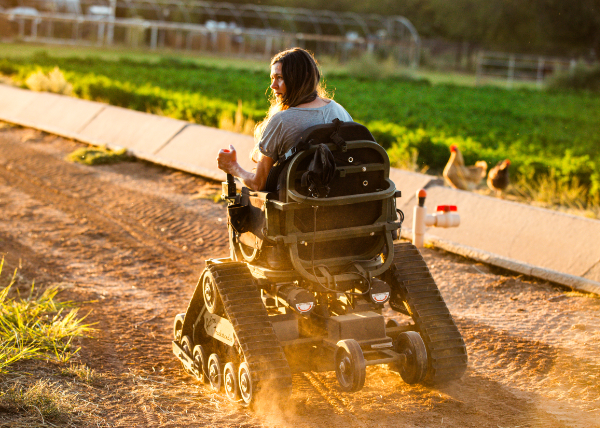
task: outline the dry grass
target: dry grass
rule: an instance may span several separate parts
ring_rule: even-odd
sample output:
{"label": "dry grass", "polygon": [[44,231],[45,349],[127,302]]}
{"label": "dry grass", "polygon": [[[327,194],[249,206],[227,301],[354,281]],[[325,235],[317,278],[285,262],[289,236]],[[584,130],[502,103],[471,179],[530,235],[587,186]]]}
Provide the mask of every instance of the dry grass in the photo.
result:
{"label": "dry grass", "polygon": [[402,149],[397,146],[392,146],[388,151],[390,159],[393,159],[393,164],[390,166],[397,168],[414,172],[426,173],[429,167],[419,167],[417,160],[418,160],[418,151],[414,148],[407,151]]}
{"label": "dry grass", "polygon": [[86,383],[91,384],[96,384],[100,383],[104,376],[100,374],[93,369],[84,364],[71,364],[70,366],[62,369],[61,371],[61,375],[72,378],[76,378]]}
{"label": "dry grass", "polygon": [[510,198],[518,201],[527,203],[544,208],[565,212],[571,214],[594,219],[600,219],[600,201],[589,196],[589,188],[581,184],[576,177],[571,179],[565,179],[557,177],[552,170],[550,173],[538,176],[520,176],[512,183],[507,193]]}
{"label": "dry grass", "polygon": [[94,397],[85,397],[91,393],[84,385],[72,382],[66,383],[52,379],[52,373],[45,370],[39,379],[41,373],[13,375],[10,379],[3,378],[0,385],[0,426],[5,427],[33,428],[42,427],[104,427],[108,425],[101,415],[102,411],[99,406],[86,398],[92,398],[95,402],[96,391],[90,391]]}
{"label": "dry grass", "polygon": [[238,106],[236,110],[235,114],[233,118],[227,113],[223,113],[220,119],[219,124],[219,129],[249,135],[253,135],[256,122],[249,118],[244,118],[242,110],[242,101],[238,99]]}
{"label": "dry grass", "polygon": [[51,92],[66,95],[71,95],[73,87],[69,82],[67,82],[63,73],[58,67],[56,67],[47,74],[41,70],[31,73],[27,78],[25,83],[28,88],[35,91],[44,92]]}

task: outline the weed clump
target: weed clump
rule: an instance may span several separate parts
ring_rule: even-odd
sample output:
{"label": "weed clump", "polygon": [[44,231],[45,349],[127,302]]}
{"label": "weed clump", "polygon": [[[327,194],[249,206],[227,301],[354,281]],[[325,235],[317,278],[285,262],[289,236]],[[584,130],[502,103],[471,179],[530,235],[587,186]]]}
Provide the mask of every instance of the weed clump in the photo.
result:
{"label": "weed clump", "polygon": [[99,382],[102,377],[102,375],[98,373],[93,369],[84,364],[71,364],[70,366],[65,368],[61,370],[61,375],[67,377],[76,378],[88,384],[94,384]]}
{"label": "weed clump", "polygon": [[31,90],[42,92],[51,92],[64,95],[71,95],[74,87],[68,82],[67,82],[63,73],[57,66],[47,74],[40,69],[30,74],[24,84]]}
{"label": "weed clump", "polygon": [[[4,414],[3,422],[9,422],[5,425],[0,422],[0,426],[33,427],[64,426],[68,427],[83,426],[108,426],[105,421],[99,414],[97,406],[79,397],[81,393],[71,385],[66,385],[46,379],[39,379],[31,383],[26,376],[1,383],[2,389],[0,393],[0,413]],[[12,423],[7,421],[13,419]]]}
{"label": "weed clump", "polygon": [[114,151],[102,146],[100,147],[86,147],[78,149],[68,155],[66,160],[92,166],[92,165],[111,164],[120,162],[133,160],[132,156],[128,154],[126,149],[122,149]]}
{"label": "weed clump", "polygon": [[[73,302],[60,302],[55,299],[59,289],[53,286],[40,293],[36,293],[33,283],[28,298],[23,298],[19,295],[14,298],[10,297],[10,291],[16,280],[16,272],[7,286],[0,290],[0,373],[6,372],[7,367],[21,360],[32,359],[39,359],[52,360],[59,362],[68,362],[79,350],[72,346],[72,339],[88,335],[92,330],[91,326],[82,323],[83,319],[78,317],[78,309],[73,307]],[[0,263],[0,275],[4,261],[4,259]]]}

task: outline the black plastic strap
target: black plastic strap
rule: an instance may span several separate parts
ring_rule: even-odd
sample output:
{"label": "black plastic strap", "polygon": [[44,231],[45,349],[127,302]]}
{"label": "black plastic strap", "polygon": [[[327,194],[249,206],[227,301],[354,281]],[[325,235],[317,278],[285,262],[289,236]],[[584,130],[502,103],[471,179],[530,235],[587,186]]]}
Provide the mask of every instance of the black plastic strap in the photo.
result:
{"label": "black plastic strap", "polygon": [[304,150],[308,149],[314,141],[315,140],[311,140],[307,142],[305,141],[301,141],[296,145],[291,148],[285,153],[278,158],[277,163],[278,164],[283,164],[297,153]]}
{"label": "black plastic strap", "polygon": [[347,150],[347,144],[345,140],[341,137],[340,133],[340,129],[343,122],[337,118],[333,120],[333,122],[336,127],[335,131],[330,135],[330,138],[333,142],[342,152],[346,152]]}

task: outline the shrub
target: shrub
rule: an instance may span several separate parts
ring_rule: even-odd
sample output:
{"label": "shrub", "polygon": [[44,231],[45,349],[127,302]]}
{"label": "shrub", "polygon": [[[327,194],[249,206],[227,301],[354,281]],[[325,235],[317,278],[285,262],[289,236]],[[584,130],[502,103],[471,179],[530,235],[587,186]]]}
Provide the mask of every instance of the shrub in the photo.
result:
{"label": "shrub", "polygon": [[1,61],[0,59],[0,74],[10,76],[17,73],[18,72],[18,68],[16,67],[7,60],[6,59],[2,59]]}
{"label": "shrub", "polygon": [[557,89],[586,90],[596,92],[600,92],[600,63],[593,66],[588,66],[584,64],[578,64],[572,72],[560,74],[550,81],[548,87],[551,89]]}
{"label": "shrub", "polygon": [[58,67],[56,67],[47,74],[40,69],[30,74],[25,83],[28,88],[35,91],[46,92],[51,92],[66,95],[70,95],[73,88],[71,84],[67,82],[63,73]]}

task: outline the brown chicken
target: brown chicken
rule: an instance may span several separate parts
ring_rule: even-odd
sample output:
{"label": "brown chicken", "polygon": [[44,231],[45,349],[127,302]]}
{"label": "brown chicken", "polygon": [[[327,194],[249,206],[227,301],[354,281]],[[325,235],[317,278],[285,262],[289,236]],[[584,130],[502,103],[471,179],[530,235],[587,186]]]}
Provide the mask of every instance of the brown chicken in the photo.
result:
{"label": "brown chicken", "polygon": [[509,175],[509,167],[511,163],[509,159],[504,159],[506,160],[500,162],[494,167],[490,170],[487,179],[487,184],[489,188],[493,191],[495,191],[497,196],[501,197],[502,192],[506,189],[510,182]]}
{"label": "brown chicken", "polygon": [[474,166],[465,166],[463,156],[456,145],[450,146],[451,155],[449,160],[443,171],[443,176],[448,184],[457,189],[468,190],[475,188],[486,175],[487,169],[487,163],[484,161],[477,161]]}

